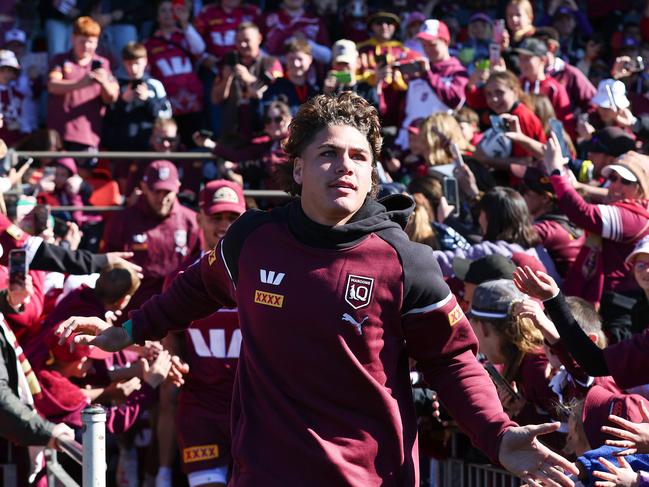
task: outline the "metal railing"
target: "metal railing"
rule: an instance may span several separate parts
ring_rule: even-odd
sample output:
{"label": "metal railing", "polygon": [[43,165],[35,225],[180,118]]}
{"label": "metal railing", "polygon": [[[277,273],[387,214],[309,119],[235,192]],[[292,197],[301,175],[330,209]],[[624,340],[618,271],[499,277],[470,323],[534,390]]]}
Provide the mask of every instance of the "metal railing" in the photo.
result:
{"label": "metal railing", "polygon": [[[102,406],[92,405],[83,410],[81,414],[83,424],[82,445],[75,441],[59,441],[60,449],[82,467],[82,487],[106,487],[106,470],[105,429],[106,413]],[[78,483],[67,473],[58,461],[56,450],[45,449],[47,483],[49,487],[79,487]],[[2,485],[12,486],[17,484],[11,484],[3,483]]]}
{"label": "metal railing", "polygon": [[[176,152],[162,153],[158,152],[112,151],[91,152],[75,151],[17,151],[13,149],[9,149],[7,156],[12,167],[18,163],[20,157],[39,159],[48,158],[53,159],[66,157],[79,158],[94,157],[117,160],[153,160],[157,159],[174,160],[213,160],[219,158],[210,152]],[[75,211],[88,212],[109,212],[122,210],[124,206],[59,206],[50,208],[52,212],[71,212]],[[291,196],[280,190],[258,190],[244,189],[244,196],[258,199],[262,198],[275,199],[287,199]]]}

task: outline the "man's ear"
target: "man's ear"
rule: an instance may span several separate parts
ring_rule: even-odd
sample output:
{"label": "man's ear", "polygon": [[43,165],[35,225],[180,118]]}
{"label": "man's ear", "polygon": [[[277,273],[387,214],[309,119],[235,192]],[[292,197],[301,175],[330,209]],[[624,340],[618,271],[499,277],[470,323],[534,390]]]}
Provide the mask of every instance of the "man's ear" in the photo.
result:
{"label": "man's ear", "polygon": [[296,184],[301,185],[302,183],[302,176],[304,163],[302,159],[300,157],[296,157],[294,160],[293,173],[293,178],[296,183]]}

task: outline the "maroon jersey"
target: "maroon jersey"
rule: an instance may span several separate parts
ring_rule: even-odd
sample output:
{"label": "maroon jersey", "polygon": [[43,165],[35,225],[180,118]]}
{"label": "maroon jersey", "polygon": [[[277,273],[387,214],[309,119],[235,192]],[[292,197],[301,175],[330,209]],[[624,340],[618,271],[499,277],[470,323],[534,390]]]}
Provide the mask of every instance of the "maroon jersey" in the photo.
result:
{"label": "maroon jersey", "polygon": [[194,61],[190,53],[190,48],[185,35],[182,31],[177,30],[167,40],[159,30],[145,43],[152,77],[161,81],[171,102],[173,115],[181,115],[201,111],[203,107],[203,86],[194,69]]}
{"label": "maroon jersey", "polygon": [[[58,131],[64,141],[79,143],[94,147],[99,145],[101,129],[106,107],[101,97],[101,86],[96,82],[82,88],[71,91],[64,95],[55,95],[51,93],[48,95],[47,118],[47,127]],[[60,79],[72,81],[78,81],[85,77],[90,71],[94,62],[99,62],[104,69],[112,76],[108,60],[95,54],[90,62],[84,66],[79,65],[71,51],[55,56],[50,63],[50,76]]]}
{"label": "maroon jersey", "polygon": [[230,12],[226,12],[221,6],[212,4],[205,6],[201,12],[194,21],[194,25],[196,29],[203,38],[206,45],[206,51],[220,59],[227,53],[231,51],[235,48],[235,39],[237,26],[244,22],[251,22],[257,24],[260,16],[260,11],[257,6],[249,5],[243,5],[234,9]]}
{"label": "maroon jersey", "polygon": [[169,216],[163,219],[153,213],[149,208],[145,198],[141,197],[136,205],[125,209],[112,216],[108,221],[105,228],[101,247],[105,252],[118,251],[134,252],[134,256],[131,260],[142,267],[144,276],[140,287],[133,297],[129,306],[134,308],[153,295],[161,292],[165,277],[176,270],[187,257],[198,250],[199,238],[195,212],[176,202]]}
{"label": "maroon jersey", "polygon": [[282,9],[278,11],[267,14],[262,23],[262,29],[264,32],[264,45],[266,52],[272,55],[279,56],[283,55],[286,41],[292,37],[299,33],[303,34],[307,39],[328,47],[331,43],[325,25],[319,17],[305,12],[295,17],[291,16]]}
{"label": "maroon jersey", "polygon": [[155,297],[131,315],[133,338],[138,343],[147,338],[158,338],[188,321],[212,314],[215,308],[238,306],[243,340],[232,402],[232,454],[235,466],[230,486],[341,485],[418,485],[417,429],[410,387],[408,356],[413,357],[425,378],[474,441],[496,461],[501,436],[512,423],[502,410],[493,384],[476,358],[477,340],[466,317],[443,280],[430,247],[410,242],[403,230],[413,203],[400,195],[383,200],[390,210],[369,198],[350,223],[339,227],[326,227],[307,219],[298,201],[269,212],[249,211],[235,221],[217,248],[177,277],[164,294]]}

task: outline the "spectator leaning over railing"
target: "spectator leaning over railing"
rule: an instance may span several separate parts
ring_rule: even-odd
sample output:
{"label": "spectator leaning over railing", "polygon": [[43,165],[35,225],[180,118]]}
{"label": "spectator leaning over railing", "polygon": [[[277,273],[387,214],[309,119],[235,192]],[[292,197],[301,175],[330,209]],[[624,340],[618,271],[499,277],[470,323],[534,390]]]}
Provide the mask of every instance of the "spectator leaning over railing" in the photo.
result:
{"label": "spectator leaning over railing", "polygon": [[75,21],[72,39],[72,51],[55,56],[51,61],[48,82],[47,126],[60,132],[65,150],[94,150],[99,146],[101,129],[106,106],[117,99],[119,87],[110,70],[108,60],[95,54],[101,29],[99,25],[89,17],[81,17]]}

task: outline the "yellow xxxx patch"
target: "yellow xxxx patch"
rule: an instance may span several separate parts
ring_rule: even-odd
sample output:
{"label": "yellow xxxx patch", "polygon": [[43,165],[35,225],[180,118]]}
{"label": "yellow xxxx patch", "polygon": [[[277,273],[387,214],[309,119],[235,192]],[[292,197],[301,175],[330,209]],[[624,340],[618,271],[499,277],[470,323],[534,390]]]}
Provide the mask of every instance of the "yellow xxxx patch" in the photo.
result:
{"label": "yellow xxxx patch", "polygon": [[283,307],[284,296],[282,295],[256,290],[255,295],[254,302],[256,303],[279,308]]}
{"label": "yellow xxxx patch", "polygon": [[458,323],[459,322],[464,318],[464,314],[459,304],[459,302],[447,315],[449,323],[451,327]]}
{"label": "yellow xxxx patch", "polygon": [[206,460],[215,459],[219,457],[219,449],[217,444],[211,444],[207,445],[197,446],[183,449],[183,463],[190,463],[198,461],[202,461]]}

